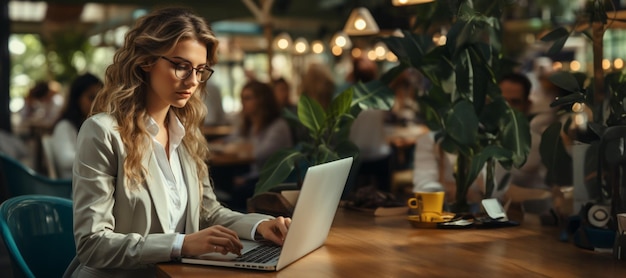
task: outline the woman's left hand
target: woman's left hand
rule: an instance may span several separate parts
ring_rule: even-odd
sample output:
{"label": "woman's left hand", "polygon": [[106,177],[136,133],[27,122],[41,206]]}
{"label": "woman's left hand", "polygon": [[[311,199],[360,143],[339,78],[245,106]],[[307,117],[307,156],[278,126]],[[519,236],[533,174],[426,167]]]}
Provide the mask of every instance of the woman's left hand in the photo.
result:
{"label": "woman's left hand", "polygon": [[282,246],[291,223],[291,218],[285,217],[277,217],[277,218],[266,221],[261,222],[257,227],[257,233],[261,235],[264,239],[269,240],[277,244]]}

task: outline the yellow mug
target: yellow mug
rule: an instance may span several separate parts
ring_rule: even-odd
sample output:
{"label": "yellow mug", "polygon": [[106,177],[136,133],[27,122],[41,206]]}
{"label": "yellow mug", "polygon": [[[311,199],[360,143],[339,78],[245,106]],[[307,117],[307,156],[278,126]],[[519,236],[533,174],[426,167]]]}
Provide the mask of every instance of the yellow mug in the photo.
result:
{"label": "yellow mug", "polygon": [[415,197],[408,199],[407,203],[410,208],[416,209],[418,214],[427,212],[441,215],[443,208],[444,199],[445,191],[439,191],[437,192],[414,192]]}

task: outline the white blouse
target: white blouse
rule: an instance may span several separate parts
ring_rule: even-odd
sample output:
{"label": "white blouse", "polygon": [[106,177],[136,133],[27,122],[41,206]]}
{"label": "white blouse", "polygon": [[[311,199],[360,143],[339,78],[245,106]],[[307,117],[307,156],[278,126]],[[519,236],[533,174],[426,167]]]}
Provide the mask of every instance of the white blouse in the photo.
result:
{"label": "white blouse", "polygon": [[170,157],[168,158],[164,147],[155,138],[159,130],[158,124],[151,117],[147,125],[147,130],[152,136],[154,148],[153,148],[160,171],[158,174],[166,181],[165,188],[168,200],[167,203],[170,218],[169,229],[166,233],[171,233],[176,232],[180,233],[184,232],[185,223],[184,222],[187,203],[187,186],[182,171],[181,163],[178,154],[177,149],[180,145],[185,134],[185,130],[182,124],[174,114],[169,113],[169,149]]}

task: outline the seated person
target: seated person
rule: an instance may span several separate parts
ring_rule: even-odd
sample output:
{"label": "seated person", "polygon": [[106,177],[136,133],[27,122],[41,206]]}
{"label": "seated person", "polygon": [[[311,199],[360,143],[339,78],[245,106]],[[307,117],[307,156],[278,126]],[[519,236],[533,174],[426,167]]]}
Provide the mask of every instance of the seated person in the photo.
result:
{"label": "seated person", "polygon": [[207,80],[206,84],[202,98],[207,108],[207,115],[205,116],[204,125],[207,126],[223,125],[228,124],[225,111],[223,109],[221,92],[218,86],[214,84],[211,80]]}
{"label": "seated person", "polygon": [[[525,188],[541,188],[545,189],[548,187],[545,183],[547,171],[541,160],[541,156],[539,150],[542,134],[549,125],[560,120],[557,114],[556,108],[548,108],[541,110],[535,109],[536,113],[530,113],[533,104],[530,99],[531,87],[531,82],[525,75],[517,73],[512,73],[501,78],[499,85],[503,96],[510,106],[527,116],[529,120],[531,139],[531,144],[529,153],[525,164],[520,168],[511,168],[512,185],[519,186]],[[547,78],[542,78],[540,83],[542,87],[540,91],[544,95],[545,99],[554,99],[562,94],[561,90],[550,83]]]}
{"label": "seated person", "polygon": [[293,143],[290,128],[285,119],[281,117],[281,112],[275,98],[271,86],[258,81],[249,81],[242,89],[241,95],[242,109],[237,129],[234,134],[225,139],[226,145],[222,151],[229,153],[246,153],[242,156],[249,156],[254,160],[249,173],[235,178],[234,184],[235,188],[231,205],[233,209],[246,209],[246,200],[254,194],[254,188],[259,177],[260,171],[267,160],[272,154],[281,149],[292,147]]}
{"label": "seated person", "polygon": [[102,88],[103,84],[99,78],[92,74],[86,73],[76,78],[71,84],[68,99],[60,118],[55,125],[52,135],[52,157],[54,161],[59,178],[68,179],[72,179],[72,170],[74,159],[76,152],[76,146],[78,131],[83,123],[89,115],[93,101],[98,91]]}
{"label": "seated person", "polygon": [[[420,136],[416,143],[414,159],[413,192],[428,192],[445,191],[446,203],[453,203],[456,199],[456,184],[453,170],[453,166],[456,162],[456,155],[444,152],[435,141],[435,136],[436,132],[430,132],[427,134]],[[468,204],[474,204],[480,202],[483,198],[485,190],[485,180],[486,172],[485,168],[470,187],[466,196]],[[500,167],[496,167],[496,178],[497,184],[506,177],[506,171]],[[507,188],[494,192],[492,196],[487,196],[488,198],[501,197]]]}
{"label": "seated person", "polygon": [[539,147],[541,139],[541,134],[547,125],[539,128],[537,119],[533,122],[530,110],[532,104],[529,97],[531,90],[531,82],[525,75],[517,73],[512,73],[501,78],[499,85],[503,97],[512,108],[527,116],[531,124],[531,147],[525,164],[519,169],[512,167],[511,172],[512,184],[523,187],[542,187],[545,178],[546,170],[541,162],[541,158],[539,152]]}
{"label": "seated person", "polygon": [[59,116],[63,105],[63,96],[58,93],[59,84],[54,81],[38,81],[35,85],[24,99],[25,103],[23,108],[19,112],[21,119],[21,124],[20,128],[26,130],[27,135],[31,136],[29,129],[33,127],[42,128],[47,132],[47,129],[52,127]]}
{"label": "seated person", "polygon": [[290,87],[286,80],[282,77],[273,81],[273,92],[279,106],[280,110],[287,109],[291,111],[291,112],[296,113],[296,108],[297,106],[292,103],[290,97],[291,93],[290,92]]}

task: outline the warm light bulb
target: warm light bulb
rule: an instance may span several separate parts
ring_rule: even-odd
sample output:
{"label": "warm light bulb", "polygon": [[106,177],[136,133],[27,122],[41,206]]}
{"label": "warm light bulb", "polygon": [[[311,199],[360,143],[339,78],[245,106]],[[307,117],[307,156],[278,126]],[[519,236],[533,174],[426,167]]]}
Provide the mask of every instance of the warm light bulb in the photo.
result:
{"label": "warm light bulb", "polygon": [[313,52],[317,54],[321,54],[324,50],[324,46],[320,41],[316,41],[312,43],[312,47],[311,47]]}
{"label": "warm light bulb", "polygon": [[304,53],[306,50],[306,44],[302,42],[298,42],[297,44],[296,42],[295,49],[297,53]]}
{"label": "warm light bulb", "polygon": [[367,25],[366,21],[362,18],[359,17],[359,18],[355,20],[354,25],[355,28],[360,31],[364,30],[367,26]]}
{"label": "warm light bulb", "polygon": [[380,45],[375,48],[375,52],[376,56],[380,58],[380,57],[384,57],[386,53],[386,50],[384,46],[380,46]]}
{"label": "warm light bulb", "polygon": [[433,41],[433,43],[438,44],[439,40],[441,36],[441,34],[439,33],[435,33],[437,34],[434,34],[432,39]]}
{"label": "warm light bulb", "polygon": [[439,38],[438,45],[441,46],[446,45],[447,41],[447,36],[443,35]]}
{"label": "warm light bulb", "polygon": [[376,60],[377,56],[375,51],[373,50],[369,50],[367,54],[368,59],[372,61]]}
{"label": "warm light bulb", "polygon": [[337,45],[336,45],[334,46],[333,46],[331,50],[332,54],[336,56],[340,56],[341,55],[343,51],[342,47],[341,47]]}
{"label": "warm light bulb", "polygon": [[335,45],[342,48],[346,46],[347,41],[346,41],[345,37],[341,36],[338,36],[335,40]]}
{"label": "warm light bulb", "polygon": [[620,58],[618,58],[614,60],[613,65],[614,63],[614,68],[617,69],[622,69],[624,65],[624,61]]}
{"label": "warm light bulb", "polygon": [[577,102],[572,105],[572,111],[578,113],[583,112],[584,110],[584,103],[581,103]]}
{"label": "warm light bulb", "polygon": [[587,124],[587,117],[585,113],[577,113],[574,117],[574,122],[579,129],[583,129],[584,130]]}
{"label": "warm light bulb", "polygon": [[581,67],[581,66],[580,62],[579,62],[575,60],[570,63],[570,69],[573,71],[579,71]]}
{"label": "warm light bulb", "polygon": [[289,44],[288,40],[283,38],[282,38],[277,41],[277,47],[278,45],[279,49],[283,49],[283,50],[288,48]]}
{"label": "warm light bulb", "polygon": [[602,67],[605,71],[606,70],[610,69],[611,65],[611,64],[610,60],[606,59],[603,59],[602,62]]}

